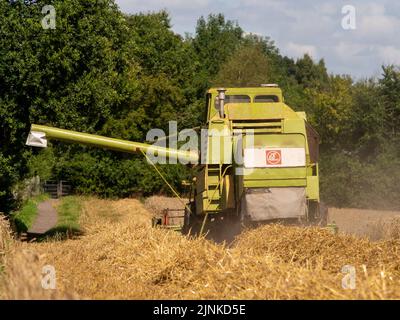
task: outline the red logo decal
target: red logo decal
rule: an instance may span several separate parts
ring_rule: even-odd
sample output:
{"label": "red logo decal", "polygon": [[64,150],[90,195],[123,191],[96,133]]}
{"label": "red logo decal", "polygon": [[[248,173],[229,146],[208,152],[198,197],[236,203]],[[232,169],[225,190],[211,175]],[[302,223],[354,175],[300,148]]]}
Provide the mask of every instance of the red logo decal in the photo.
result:
{"label": "red logo decal", "polygon": [[266,152],[266,159],[267,165],[281,165],[282,163],[281,150],[269,150],[267,151]]}

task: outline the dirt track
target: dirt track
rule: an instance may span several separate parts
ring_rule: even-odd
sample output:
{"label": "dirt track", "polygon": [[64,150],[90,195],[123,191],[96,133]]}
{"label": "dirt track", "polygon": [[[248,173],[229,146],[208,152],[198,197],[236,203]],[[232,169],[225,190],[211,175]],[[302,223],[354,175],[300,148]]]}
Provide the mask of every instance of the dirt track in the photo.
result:
{"label": "dirt track", "polygon": [[45,201],[38,204],[38,214],[32,226],[28,231],[28,234],[35,235],[40,235],[45,233],[52,228],[56,226],[58,217],[57,216],[57,212],[55,208],[58,201],[57,199],[51,199]]}
{"label": "dirt track", "polygon": [[400,238],[400,212],[390,211],[386,211],[354,209],[344,209],[330,208],[329,213],[328,220],[330,223],[335,222],[339,228],[339,233],[352,234],[361,237],[367,237],[373,241],[384,239],[396,238]]}

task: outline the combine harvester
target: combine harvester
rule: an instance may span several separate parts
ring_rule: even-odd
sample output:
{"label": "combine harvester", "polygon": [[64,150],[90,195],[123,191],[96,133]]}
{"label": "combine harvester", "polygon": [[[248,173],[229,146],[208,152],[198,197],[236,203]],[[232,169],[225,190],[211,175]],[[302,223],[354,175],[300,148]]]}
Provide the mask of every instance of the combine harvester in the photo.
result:
{"label": "combine harvester", "polygon": [[142,153],[169,185],[148,155],[184,160],[196,166],[197,173],[192,183],[192,189],[189,202],[178,216],[176,211],[166,209],[163,216],[155,219],[152,224],[200,233],[206,231],[210,234],[223,234],[223,230],[233,233],[237,232],[236,227],[240,225],[277,221],[324,225],[326,221],[326,211],[320,204],[318,166],[319,140],[318,133],[307,123],[305,112],[296,112],[285,104],[281,89],[276,85],[263,85],[259,87],[245,88],[209,89],[206,96],[207,109],[206,136],[200,152],[186,151],[142,143],[128,141],[33,124],[26,145],[41,147],[47,147],[46,138],[89,145],[129,153]]}

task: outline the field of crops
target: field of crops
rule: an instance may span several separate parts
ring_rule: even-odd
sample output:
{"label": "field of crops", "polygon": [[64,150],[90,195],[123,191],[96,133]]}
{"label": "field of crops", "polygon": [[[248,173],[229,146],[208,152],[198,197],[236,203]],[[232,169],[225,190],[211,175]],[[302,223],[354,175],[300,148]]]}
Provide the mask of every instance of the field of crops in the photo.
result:
{"label": "field of crops", "polygon": [[[111,201],[91,198],[84,200],[81,222],[85,235],[64,241],[50,241],[39,243],[20,243],[10,239],[5,221],[0,222],[0,264],[4,264],[0,292],[1,298],[52,298],[69,299],[74,298],[107,299],[119,298],[126,299],[367,299],[400,298],[400,241],[394,239],[375,242],[348,235],[333,235],[326,229],[292,227],[277,225],[268,225],[244,232],[232,246],[216,244],[202,238],[189,239],[175,232],[151,228],[150,221],[149,203],[144,203],[134,199]],[[44,290],[41,285],[42,269],[43,265],[54,265],[57,277],[56,290]],[[354,286],[343,288],[343,284],[348,283],[348,274],[341,272],[344,265],[354,266],[355,273]]]}

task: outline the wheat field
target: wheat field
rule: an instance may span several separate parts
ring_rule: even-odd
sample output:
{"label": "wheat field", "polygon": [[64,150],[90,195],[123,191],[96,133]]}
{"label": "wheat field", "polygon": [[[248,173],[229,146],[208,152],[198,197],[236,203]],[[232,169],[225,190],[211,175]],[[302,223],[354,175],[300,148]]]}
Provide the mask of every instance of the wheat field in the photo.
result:
{"label": "wheat field", "polygon": [[[144,204],[138,200],[126,199],[113,201],[86,197],[84,201],[81,223],[85,234],[76,238],[63,241],[54,240],[40,243],[22,243],[12,239],[6,221],[0,220],[0,264],[4,266],[0,276],[0,297],[4,299],[400,299],[400,241],[396,239],[373,242],[367,239],[344,234],[336,236],[325,229],[313,227],[293,227],[277,225],[267,225],[243,232],[231,246],[211,242],[203,238],[188,238],[176,232],[152,228],[150,224],[151,214]],[[56,290],[48,290],[41,288],[42,268],[46,265],[53,265],[56,271]],[[344,265],[354,266],[355,286],[350,288],[342,286],[348,274],[341,272]]]}

